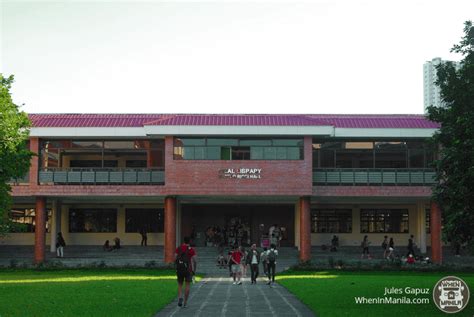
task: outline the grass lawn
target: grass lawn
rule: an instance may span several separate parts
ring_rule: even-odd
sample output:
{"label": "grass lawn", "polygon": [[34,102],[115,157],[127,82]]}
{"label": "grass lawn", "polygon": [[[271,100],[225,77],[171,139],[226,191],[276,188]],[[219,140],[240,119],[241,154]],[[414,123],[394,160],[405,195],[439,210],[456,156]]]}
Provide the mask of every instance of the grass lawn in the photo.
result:
{"label": "grass lawn", "polygon": [[15,270],[0,271],[0,317],[15,316],[151,316],[171,301],[177,295],[177,285],[174,271],[133,269],[127,270],[75,270],[53,271]]}
{"label": "grass lawn", "polygon": [[[397,272],[348,272],[328,271],[326,272],[287,272],[279,276],[278,282],[295,295],[319,316],[395,316],[399,317],[412,316],[448,316],[436,307],[432,300],[432,290],[436,282],[444,276],[453,275],[461,278],[468,284],[471,294],[471,298],[468,305],[462,312],[454,314],[453,316],[474,316],[474,273],[457,273],[453,274],[443,273]],[[392,297],[429,298],[429,304],[356,304],[354,297],[359,296],[372,297],[384,297],[384,287],[392,287],[405,289],[406,287],[421,288],[429,288],[429,294],[416,296],[407,294],[387,295]]]}

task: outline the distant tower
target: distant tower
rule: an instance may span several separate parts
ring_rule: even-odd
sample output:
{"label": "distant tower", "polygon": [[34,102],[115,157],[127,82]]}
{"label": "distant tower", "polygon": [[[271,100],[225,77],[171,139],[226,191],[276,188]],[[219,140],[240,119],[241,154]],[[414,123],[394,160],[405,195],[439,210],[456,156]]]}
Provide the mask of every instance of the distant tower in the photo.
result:
{"label": "distant tower", "polygon": [[[426,62],[423,66],[423,71],[424,75],[423,79],[424,85],[424,108],[425,114],[428,106],[433,105],[437,107],[441,106],[443,104],[441,99],[440,92],[440,88],[434,83],[437,79],[436,70],[436,66],[447,61],[437,57],[431,60]],[[459,68],[460,64],[459,62],[454,62],[456,68]]]}

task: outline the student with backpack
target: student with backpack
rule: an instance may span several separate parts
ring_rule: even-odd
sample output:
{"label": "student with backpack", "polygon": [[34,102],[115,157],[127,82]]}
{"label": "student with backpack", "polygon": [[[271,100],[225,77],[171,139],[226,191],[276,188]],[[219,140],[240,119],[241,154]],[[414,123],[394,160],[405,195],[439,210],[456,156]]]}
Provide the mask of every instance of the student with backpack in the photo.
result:
{"label": "student with backpack", "polygon": [[276,248],[276,244],[272,243],[269,250],[267,252],[266,260],[267,262],[268,280],[267,284],[270,285],[275,282],[276,261],[278,256],[278,251]]}
{"label": "student with backpack", "polygon": [[[184,243],[176,249],[175,254],[175,260],[177,277],[178,287],[178,306],[186,307],[190,289],[190,283],[192,282],[192,278],[196,269],[196,253],[194,249],[189,245],[190,241],[189,237],[184,237]],[[183,282],[185,282],[184,302],[183,300],[182,291]]]}

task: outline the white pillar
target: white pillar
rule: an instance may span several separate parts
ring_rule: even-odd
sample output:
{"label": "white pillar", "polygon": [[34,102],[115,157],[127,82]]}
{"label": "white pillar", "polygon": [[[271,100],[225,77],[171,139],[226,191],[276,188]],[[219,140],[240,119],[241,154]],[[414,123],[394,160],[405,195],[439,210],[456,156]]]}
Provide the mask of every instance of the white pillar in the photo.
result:
{"label": "white pillar", "polygon": [[425,203],[423,202],[418,202],[417,205],[417,221],[418,225],[417,228],[418,233],[417,238],[419,245],[418,244],[421,253],[426,253],[426,240],[427,242],[426,233],[426,218]]}
{"label": "white pillar", "polygon": [[60,214],[61,210],[58,210],[58,204],[57,200],[53,200],[52,203],[51,223],[50,224],[50,252],[56,252],[56,248],[57,236],[58,228],[57,215]]}

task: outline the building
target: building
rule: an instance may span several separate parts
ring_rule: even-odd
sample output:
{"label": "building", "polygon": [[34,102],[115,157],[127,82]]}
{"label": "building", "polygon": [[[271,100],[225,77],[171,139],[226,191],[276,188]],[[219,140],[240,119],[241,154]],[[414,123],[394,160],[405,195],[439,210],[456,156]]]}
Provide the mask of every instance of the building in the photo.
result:
{"label": "building", "polygon": [[[423,73],[424,95],[424,110],[426,114],[428,107],[432,105],[438,107],[442,105],[442,102],[440,92],[440,88],[435,83],[437,79],[437,75],[436,68],[439,64],[447,62],[438,57],[426,62],[423,66]],[[453,62],[456,68],[460,67],[460,62]]]}
{"label": "building", "polygon": [[203,243],[204,232],[209,225],[227,226],[239,221],[249,226],[249,241],[258,242],[274,223],[282,228],[282,245],[298,247],[301,260],[310,259],[311,247],[328,243],[334,234],[339,235],[340,245],[359,246],[364,235],[368,235],[373,243],[381,243],[384,235],[393,236],[397,245],[405,245],[411,233],[424,253],[430,245],[434,261],[441,261],[440,212],[436,205],[430,202],[431,186],[434,182],[434,171],[428,167],[435,154],[426,141],[439,126],[420,115],[294,115],[120,114],[31,114],[32,124],[28,147],[39,156],[33,157],[29,175],[12,186],[14,204],[11,214],[13,221],[26,225],[29,232],[15,233],[1,240],[0,244],[35,245],[35,261],[42,262],[48,244],[54,252],[56,232],[61,231],[70,245],[98,245],[119,235],[125,245],[138,244],[137,231],[147,229],[149,244],[164,245],[165,262],[172,262],[176,245],[184,236],[194,234],[198,243]]}

